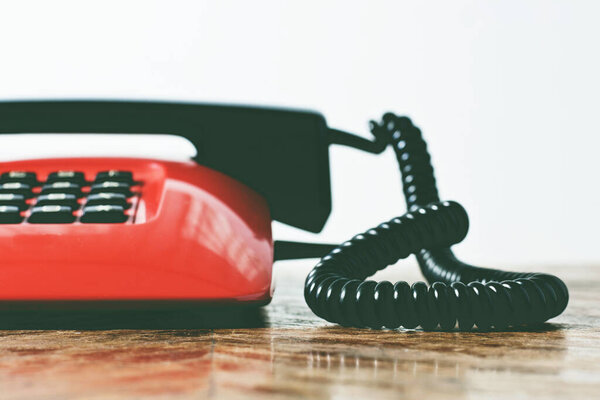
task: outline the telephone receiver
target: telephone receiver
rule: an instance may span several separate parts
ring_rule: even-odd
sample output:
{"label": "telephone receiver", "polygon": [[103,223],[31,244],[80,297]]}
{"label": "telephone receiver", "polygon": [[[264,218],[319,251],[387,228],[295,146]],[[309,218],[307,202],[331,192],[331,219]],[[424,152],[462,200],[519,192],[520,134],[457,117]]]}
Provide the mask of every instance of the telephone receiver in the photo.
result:
{"label": "telephone receiver", "polygon": [[[306,278],[304,294],[307,304],[315,314],[329,321],[343,325],[376,329],[414,328],[450,330],[501,330],[542,323],[562,313],[568,302],[568,289],[560,279],[549,274],[508,272],[468,265],[458,260],[449,248],[465,239],[468,229],[468,215],[460,203],[440,200],[427,147],[420,130],[407,118],[388,113],[379,121],[371,121],[372,140],[329,127],[321,114],[311,111],[226,105],[129,101],[20,101],[0,103],[0,133],[84,133],[171,134],[187,138],[197,150],[193,166],[153,163],[165,171],[158,182],[148,166],[129,160],[113,161],[132,169],[132,175],[145,177],[136,204],[145,204],[158,215],[178,207],[177,199],[192,199],[181,194],[187,189],[197,197],[200,190],[163,183],[182,180],[207,192],[222,193],[233,208],[246,210],[226,216],[233,222],[236,217],[249,226],[269,224],[271,219],[311,232],[321,231],[331,211],[331,193],[328,149],[330,145],[342,145],[377,154],[391,146],[397,156],[408,212],[354,237],[340,245],[301,243],[281,241],[270,242],[266,249],[271,254],[270,269],[273,260],[319,257],[320,261]],[[82,170],[79,185],[65,179],[62,186],[78,190],[77,211],[70,210],[72,225],[30,223],[38,200],[27,200],[27,210],[20,210],[19,225],[0,225],[0,237],[30,237],[37,245],[57,231],[62,238],[102,237],[101,231],[129,238],[153,236],[151,224],[142,231],[133,211],[123,211],[123,225],[112,225],[109,232],[100,217],[88,217],[90,225],[78,220],[99,210],[87,207],[88,192],[114,190],[123,182],[111,182],[98,170],[107,160],[69,160]],[[429,283],[377,282],[366,279],[377,271],[412,254],[416,256],[423,274]],[[44,162],[14,164],[20,168],[39,168],[46,181],[31,184],[31,199],[47,191],[56,191],[50,178],[61,175]],[[25,291],[0,298],[0,302],[30,301],[45,302],[44,297]],[[197,243],[198,257],[204,264],[186,273],[212,268],[203,243]],[[7,184],[27,185],[18,179],[20,173],[7,171]],[[116,275],[97,277],[110,292]],[[262,300],[270,301],[271,289],[268,281]],[[79,282],[80,276],[69,270],[66,278]],[[149,291],[134,300],[146,300],[157,292]],[[97,172],[95,180],[88,185],[86,177]],[[25,286],[15,272],[14,285]],[[171,222],[168,230],[176,233],[179,228]],[[56,159],[56,165],[63,167],[68,161]],[[137,186],[132,178],[125,190]],[[230,269],[237,272],[235,262],[230,260]],[[17,264],[19,254],[10,257]],[[244,302],[243,296],[238,296],[235,301]],[[263,200],[268,212],[260,208]],[[268,280],[271,272],[261,275]],[[192,208],[187,202],[178,205]],[[256,204],[257,211],[247,210]],[[204,186],[207,179],[213,186]],[[267,221],[255,222],[255,217]],[[228,276],[218,276],[224,282]]]}

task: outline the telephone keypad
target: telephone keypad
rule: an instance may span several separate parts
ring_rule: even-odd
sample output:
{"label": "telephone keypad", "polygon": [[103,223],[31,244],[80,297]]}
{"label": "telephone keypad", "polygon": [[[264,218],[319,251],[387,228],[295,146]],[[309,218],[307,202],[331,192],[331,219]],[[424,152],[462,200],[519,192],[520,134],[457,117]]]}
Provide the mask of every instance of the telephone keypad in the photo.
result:
{"label": "telephone keypad", "polygon": [[63,224],[78,222],[85,223],[123,223],[128,221],[133,214],[132,204],[136,204],[136,200],[140,194],[141,182],[134,181],[132,172],[119,170],[104,170],[97,173],[93,182],[87,182],[84,172],[62,170],[49,173],[46,180],[39,181],[37,173],[29,171],[7,171],[0,174],[0,224],[17,224],[22,222],[36,224],[58,223]]}

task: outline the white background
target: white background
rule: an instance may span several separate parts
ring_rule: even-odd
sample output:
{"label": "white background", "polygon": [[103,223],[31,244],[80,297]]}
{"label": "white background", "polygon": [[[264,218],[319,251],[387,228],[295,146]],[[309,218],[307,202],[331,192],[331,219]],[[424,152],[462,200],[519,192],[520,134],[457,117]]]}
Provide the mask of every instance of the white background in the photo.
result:
{"label": "white background", "polygon": [[[246,103],[312,108],[323,112],[331,126],[368,136],[367,121],[389,110],[409,115],[423,130],[432,153],[442,197],[462,202],[471,216],[471,230],[467,240],[456,251],[468,261],[496,266],[600,262],[598,165],[600,88],[599,23],[600,3],[592,1],[447,1],[425,2],[377,1],[145,1],[78,1],[0,2],[0,98],[127,98]],[[338,241],[404,212],[397,168],[391,149],[379,157],[344,148],[331,149],[334,212],[320,237],[275,223],[273,232],[278,239]],[[30,138],[16,144],[0,141],[1,156],[12,157],[35,143]],[[44,143],[45,150],[65,152],[65,147]],[[114,142],[105,142],[105,149],[114,148]]]}

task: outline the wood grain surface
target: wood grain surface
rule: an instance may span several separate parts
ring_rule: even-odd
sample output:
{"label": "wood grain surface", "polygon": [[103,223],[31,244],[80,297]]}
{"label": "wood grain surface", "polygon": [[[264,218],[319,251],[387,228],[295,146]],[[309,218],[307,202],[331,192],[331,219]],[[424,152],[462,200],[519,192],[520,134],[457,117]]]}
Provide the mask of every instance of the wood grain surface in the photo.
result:
{"label": "wood grain surface", "polygon": [[[302,298],[303,281],[312,261],[282,262],[276,266],[277,288],[273,303],[258,312],[250,310],[230,316],[218,309],[211,314],[186,311],[151,313],[134,312],[124,313],[33,314],[3,315],[0,325],[0,399],[195,399],[210,398],[291,399],[304,398],[327,399],[361,398],[450,399],[531,399],[559,398],[600,399],[600,267],[582,266],[531,268],[522,269],[553,273],[566,280],[572,298],[565,313],[536,330],[487,333],[400,331],[381,331],[342,328],[322,321],[311,314]],[[419,279],[417,266],[404,263],[375,277],[391,279]]]}

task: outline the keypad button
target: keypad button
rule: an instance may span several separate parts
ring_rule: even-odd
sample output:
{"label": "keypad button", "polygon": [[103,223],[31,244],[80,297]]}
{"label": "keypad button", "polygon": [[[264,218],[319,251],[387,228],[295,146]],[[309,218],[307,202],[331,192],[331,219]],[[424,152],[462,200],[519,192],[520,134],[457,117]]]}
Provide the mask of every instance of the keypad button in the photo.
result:
{"label": "keypad button", "polygon": [[12,171],[8,172],[0,174],[0,183],[13,183],[15,182],[20,183],[24,183],[30,186],[34,186],[37,185],[37,177],[35,172],[21,171]]}
{"label": "keypad button", "polygon": [[81,191],[80,186],[74,183],[70,182],[56,182],[47,184],[42,187],[41,194],[61,193],[70,194],[77,196],[81,196]]}
{"label": "keypad button", "polygon": [[101,205],[117,205],[123,207],[124,209],[129,207],[126,196],[122,194],[118,193],[99,193],[95,194],[91,194],[87,199],[86,206]]}
{"label": "keypad button", "polygon": [[86,181],[85,182],[85,177],[83,172],[75,171],[66,171],[65,170],[61,171],[53,172],[49,174],[47,179],[47,183],[62,182],[69,182],[77,184],[81,186],[85,185]]}
{"label": "keypad button", "polygon": [[128,217],[124,213],[123,207],[112,205],[99,205],[97,206],[90,206],[84,207],[82,217],[81,215],[80,221],[83,223],[122,223],[126,221]]}
{"label": "keypad button", "polygon": [[72,194],[62,193],[49,193],[51,194],[40,195],[37,200],[35,206],[56,205],[62,206],[66,206],[74,210],[78,208],[79,204],[76,196]]}
{"label": "keypad button", "polygon": [[0,184],[0,194],[18,194],[24,196],[25,198],[29,198],[33,196],[30,185],[22,183],[16,182],[6,183]]}
{"label": "keypad button", "polygon": [[132,195],[129,185],[125,183],[121,182],[109,181],[104,182],[95,184],[92,184],[90,193],[93,194],[105,192],[108,193],[119,193],[124,195],[128,197]]}
{"label": "keypad button", "polygon": [[22,219],[19,208],[16,206],[2,205],[0,208],[0,224],[10,224],[21,223]]}
{"label": "keypad button", "polygon": [[22,195],[10,193],[6,194],[0,194],[0,206],[16,206],[20,211],[24,210],[28,207],[25,201],[25,197]]}
{"label": "keypad button", "polygon": [[123,182],[131,185],[133,182],[133,176],[130,171],[112,170],[108,171],[102,171],[98,173],[95,179],[95,183],[99,183],[107,181],[118,182]]}
{"label": "keypad button", "polygon": [[71,223],[75,221],[75,217],[72,212],[71,208],[66,206],[52,205],[46,205],[32,208],[31,213],[27,221],[30,223]]}

